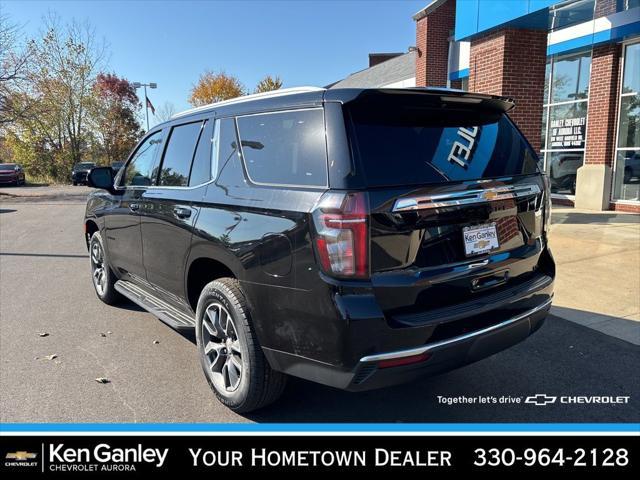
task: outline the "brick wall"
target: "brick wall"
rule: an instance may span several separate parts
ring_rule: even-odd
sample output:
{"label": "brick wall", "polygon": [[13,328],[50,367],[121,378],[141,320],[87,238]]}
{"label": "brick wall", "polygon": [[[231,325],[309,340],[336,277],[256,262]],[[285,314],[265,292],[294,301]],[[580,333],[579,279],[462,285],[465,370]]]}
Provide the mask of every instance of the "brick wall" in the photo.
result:
{"label": "brick wall", "polygon": [[469,91],[508,96],[515,99],[516,106],[509,114],[536,150],[541,149],[541,123],[543,107],[543,99],[547,41],[547,32],[539,30],[501,29],[471,41]]}
{"label": "brick wall", "polygon": [[620,212],[633,213],[640,214],[640,205],[638,204],[613,203],[610,204],[610,209]]}
{"label": "brick wall", "polygon": [[615,13],[616,13],[617,4],[617,0],[596,0],[594,11],[594,18],[597,18]]}
{"label": "brick wall", "polygon": [[449,0],[416,22],[416,45],[418,52],[416,59],[416,86],[431,86],[442,87],[447,86],[449,38],[454,29],[456,0]]}
{"label": "brick wall", "polygon": [[585,159],[586,164],[601,164],[612,165],[615,153],[615,135],[617,115],[617,104],[620,48],[620,44],[608,44],[594,47],[592,53],[591,73],[589,91]]}

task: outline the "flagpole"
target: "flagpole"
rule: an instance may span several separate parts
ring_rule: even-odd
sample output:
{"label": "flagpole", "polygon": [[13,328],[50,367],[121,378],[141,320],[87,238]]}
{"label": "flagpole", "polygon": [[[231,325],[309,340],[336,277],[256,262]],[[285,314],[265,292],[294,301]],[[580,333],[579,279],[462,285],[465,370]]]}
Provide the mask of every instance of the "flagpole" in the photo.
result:
{"label": "flagpole", "polygon": [[144,84],[145,100],[146,121],[147,127],[147,131],[149,130],[149,126],[148,107],[148,103],[147,88],[146,84]]}
{"label": "flagpole", "polygon": [[149,101],[147,93],[147,86],[153,89],[157,88],[157,83],[153,82],[148,83],[134,82],[132,84],[135,89],[142,87],[144,88],[145,102],[145,111],[147,131],[149,130],[149,117],[148,113],[149,105]]}

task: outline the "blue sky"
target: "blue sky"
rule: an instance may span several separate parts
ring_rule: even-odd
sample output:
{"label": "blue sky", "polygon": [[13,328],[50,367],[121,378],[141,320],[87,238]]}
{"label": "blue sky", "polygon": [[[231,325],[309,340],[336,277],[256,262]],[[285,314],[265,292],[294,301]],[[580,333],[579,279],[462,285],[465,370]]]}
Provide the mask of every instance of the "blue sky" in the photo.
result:
{"label": "blue sky", "polygon": [[158,82],[158,89],[150,92],[149,97],[157,108],[166,101],[174,103],[178,111],[188,108],[187,98],[190,89],[204,70],[223,70],[236,76],[251,90],[265,74],[280,75],[286,86],[313,85],[322,86],[366,67],[369,52],[406,51],[408,47],[415,44],[415,27],[411,16],[430,0],[362,1],[270,1],[27,1],[0,0],[1,10],[12,22],[21,25],[26,36],[36,35],[41,28],[42,17],[50,11],[57,13],[62,20],[88,20],[109,45],[109,70],[132,81]]}

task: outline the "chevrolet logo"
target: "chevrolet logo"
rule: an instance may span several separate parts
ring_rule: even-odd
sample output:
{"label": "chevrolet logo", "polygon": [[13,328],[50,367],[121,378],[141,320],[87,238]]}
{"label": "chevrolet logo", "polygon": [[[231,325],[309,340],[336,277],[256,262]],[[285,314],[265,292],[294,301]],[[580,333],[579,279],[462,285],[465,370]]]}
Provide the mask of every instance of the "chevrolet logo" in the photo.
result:
{"label": "chevrolet logo", "polygon": [[498,193],[492,190],[488,190],[482,193],[485,200],[490,201],[491,201],[497,198],[498,197]]}
{"label": "chevrolet logo", "polygon": [[24,451],[18,451],[14,452],[11,452],[7,453],[5,458],[14,460],[23,461],[24,461],[37,458],[37,454]]}
{"label": "chevrolet logo", "polygon": [[548,404],[552,404],[556,402],[557,397],[553,396],[548,396],[545,394],[535,394],[537,395],[525,397],[525,403],[532,404],[539,406],[544,406]]}

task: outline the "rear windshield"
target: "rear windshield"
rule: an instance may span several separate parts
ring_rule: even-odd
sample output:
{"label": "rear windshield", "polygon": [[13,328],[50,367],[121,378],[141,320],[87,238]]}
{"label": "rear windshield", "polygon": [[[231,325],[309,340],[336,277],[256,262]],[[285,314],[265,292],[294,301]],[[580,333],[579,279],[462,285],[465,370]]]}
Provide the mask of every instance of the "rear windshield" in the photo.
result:
{"label": "rear windshield", "polygon": [[348,110],[346,116],[353,153],[357,160],[356,168],[364,177],[369,186],[387,186],[421,184],[491,178],[534,173],[538,171],[536,155],[522,136],[505,115],[495,112],[466,110],[448,111],[444,109],[422,108],[416,106],[391,108],[387,103],[383,111],[372,111],[373,105]]}
{"label": "rear windshield", "polygon": [[2,171],[9,170],[15,170],[16,166],[15,164],[0,164],[0,170],[4,170]]}

